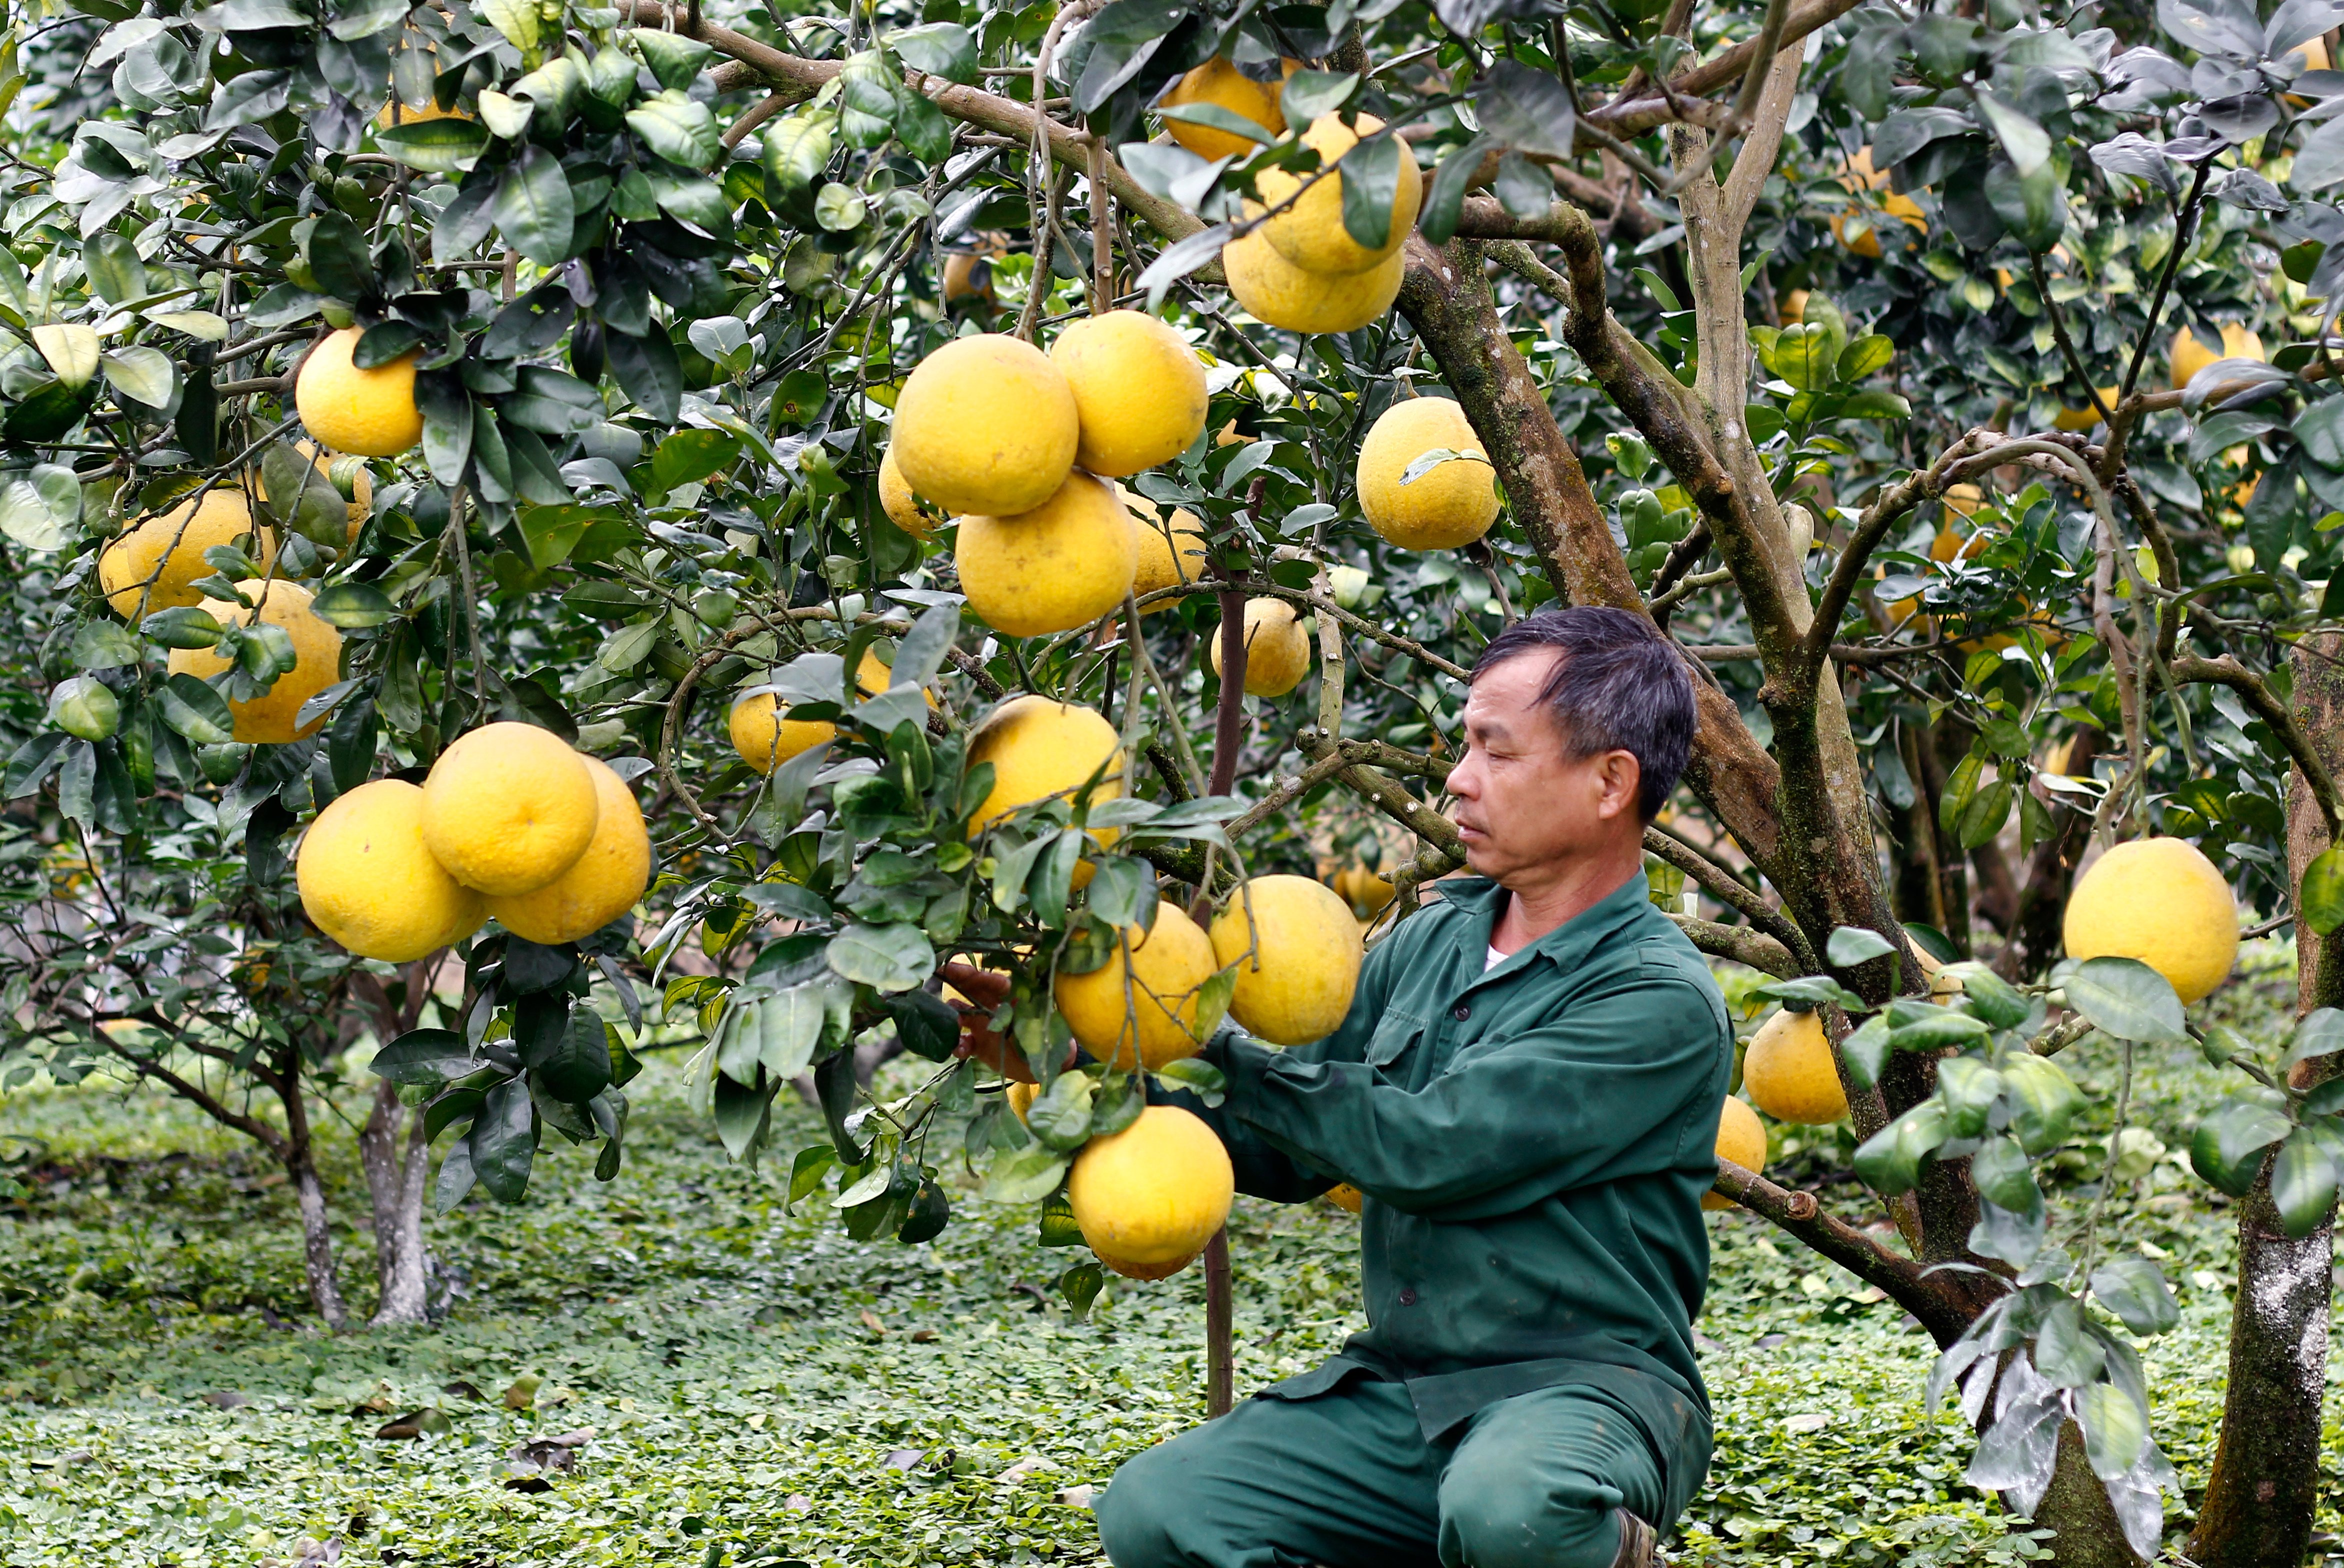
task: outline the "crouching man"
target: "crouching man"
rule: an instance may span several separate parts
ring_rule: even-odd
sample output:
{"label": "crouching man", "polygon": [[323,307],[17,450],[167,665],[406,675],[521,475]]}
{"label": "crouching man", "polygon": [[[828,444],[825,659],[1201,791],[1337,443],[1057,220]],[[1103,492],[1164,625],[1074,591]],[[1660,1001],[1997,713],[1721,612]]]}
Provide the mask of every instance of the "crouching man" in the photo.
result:
{"label": "crouching man", "polygon": [[1203,1114],[1228,1145],[1241,1192],[1302,1202],[1345,1180],[1359,1189],[1367,1329],[1319,1369],[1266,1389],[1230,1413],[1130,1460],[1095,1505],[1106,1547],[1116,1568],[1375,1568],[1431,1563],[1460,1568],[1641,1568],[1705,1475],[1713,1431],[1692,1340],[1709,1262],[1700,1200],[1710,1188],[1733,1038],[1720,994],[1695,948],[1648,900],[1641,838],[1685,766],[1696,722],[1692,690],[1678,654],[1641,615],[1588,607],[1542,611],[1493,640],[1473,672],[1462,760],[1447,780],[1473,878],[1452,880],[1369,955],[1347,1021],[1318,1044],[1279,1052],[1227,1030],[1207,1053],[1229,1080],[1223,1106]]}

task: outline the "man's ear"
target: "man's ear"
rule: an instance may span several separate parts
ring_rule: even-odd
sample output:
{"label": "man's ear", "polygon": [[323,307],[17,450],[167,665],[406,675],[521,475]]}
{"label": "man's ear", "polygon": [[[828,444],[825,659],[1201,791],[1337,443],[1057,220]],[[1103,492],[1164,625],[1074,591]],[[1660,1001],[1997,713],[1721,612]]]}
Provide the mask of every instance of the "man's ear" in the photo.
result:
{"label": "man's ear", "polygon": [[1607,821],[1624,815],[1641,820],[1641,764],[1633,754],[1622,748],[1605,753],[1598,761],[1598,772],[1602,784],[1602,794],[1598,804],[1599,817]]}

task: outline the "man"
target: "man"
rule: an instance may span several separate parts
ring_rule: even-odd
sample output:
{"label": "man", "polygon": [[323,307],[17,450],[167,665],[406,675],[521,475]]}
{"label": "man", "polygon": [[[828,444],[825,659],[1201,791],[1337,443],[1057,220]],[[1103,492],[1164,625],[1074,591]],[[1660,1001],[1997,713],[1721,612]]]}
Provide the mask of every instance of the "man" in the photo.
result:
{"label": "man", "polygon": [[1648,899],[1640,843],[1686,763],[1695,723],[1692,691],[1676,652],[1644,618],[1614,609],[1546,610],[1501,632],[1478,662],[1465,713],[1466,753],[1447,781],[1471,872],[1398,927],[1367,959],[1349,1018],[1329,1039],[1279,1053],[1228,1030],[1207,1051],[1229,1085],[1211,1120],[1229,1148],[1243,1192],[1300,1202],[1345,1179],[1360,1189],[1364,1289],[1370,1327],[1334,1359],[1126,1463],[1095,1507],[1116,1568],[1371,1568],[1436,1562],[1451,1568],[1641,1568],[1705,1474],[1712,1431],[1691,1328],[1706,1284],[1708,1252],[1699,1200],[1715,1178],[1714,1145],[1733,1040],[1722,999],[1699,954]]}

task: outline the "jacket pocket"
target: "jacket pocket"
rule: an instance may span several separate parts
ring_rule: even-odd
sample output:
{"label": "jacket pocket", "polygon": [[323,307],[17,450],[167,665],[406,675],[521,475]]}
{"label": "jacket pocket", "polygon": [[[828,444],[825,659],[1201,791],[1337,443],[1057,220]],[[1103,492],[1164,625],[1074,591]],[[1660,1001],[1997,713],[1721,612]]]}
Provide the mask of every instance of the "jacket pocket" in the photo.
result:
{"label": "jacket pocket", "polygon": [[1365,1058],[1368,1065],[1379,1068],[1388,1067],[1401,1057],[1417,1043],[1424,1028],[1424,1018],[1398,1009],[1390,1009],[1379,1022],[1370,1038]]}

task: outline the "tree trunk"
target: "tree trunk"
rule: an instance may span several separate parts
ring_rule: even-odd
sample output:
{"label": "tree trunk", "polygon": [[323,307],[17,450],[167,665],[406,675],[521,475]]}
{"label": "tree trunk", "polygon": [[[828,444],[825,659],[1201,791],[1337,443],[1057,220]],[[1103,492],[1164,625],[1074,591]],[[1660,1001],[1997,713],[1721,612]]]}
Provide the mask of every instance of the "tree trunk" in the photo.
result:
{"label": "tree trunk", "polygon": [[[2316,1511],[2334,1246],[2332,1221],[2300,1240],[2286,1237],[2269,1197],[2268,1163],[2240,1209],[2238,1266],[2224,1412],[2216,1456],[2187,1553],[2203,1568],[2293,1568],[2305,1559]],[[2344,640],[2332,633],[2309,640],[2291,653],[2296,715],[2332,768],[2344,760],[2344,674],[2335,663]],[[2320,939],[2299,926],[2299,1009],[2344,1002],[2344,965],[2336,962],[2337,937]],[[2299,771],[2289,788],[2289,880],[2299,890],[2305,865],[2329,845],[2324,820]],[[2333,1066],[2332,1057],[2299,1066],[2297,1087],[2307,1087],[2310,1069]]]}
{"label": "tree trunk", "polygon": [[2051,1561],[2059,1568],[2139,1568],[2141,1561],[2131,1550],[2104,1487],[2091,1470],[2079,1428],[2071,1421],[2061,1427],[2053,1480],[2034,1512],[2036,1522],[2058,1532],[2051,1544]]}
{"label": "tree trunk", "polygon": [[379,1082],[373,1109],[359,1137],[361,1161],[369,1189],[375,1242],[379,1292],[370,1328],[425,1323],[429,1259],[421,1225],[429,1167],[421,1117],[409,1115],[389,1081]]}
{"label": "tree trunk", "polygon": [[346,1327],[349,1319],[341,1295],[324,1195],[315,1164],[305,1141],[288,1162],[288,1172],[296,1184],[304,1243],[305,1274],[313,1308],[329,1329],[338,1330]]}

